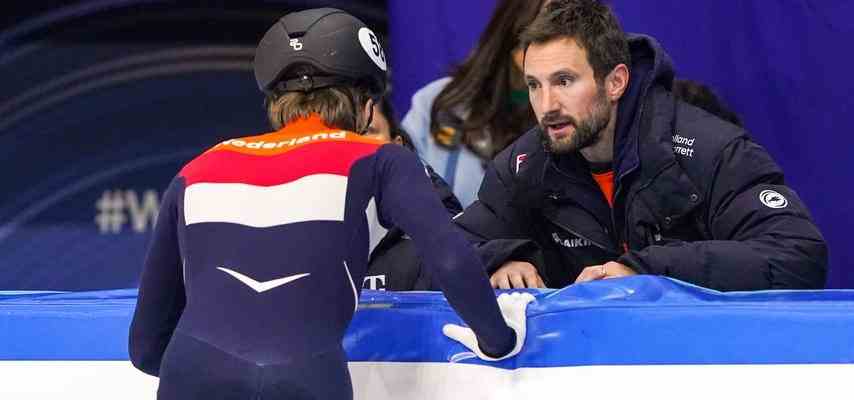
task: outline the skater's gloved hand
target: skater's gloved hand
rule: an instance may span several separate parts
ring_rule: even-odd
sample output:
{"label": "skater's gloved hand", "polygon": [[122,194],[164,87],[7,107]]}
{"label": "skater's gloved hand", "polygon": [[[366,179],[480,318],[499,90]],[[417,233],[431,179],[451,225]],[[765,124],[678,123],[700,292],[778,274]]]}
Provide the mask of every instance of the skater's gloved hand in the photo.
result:
{"label": "skater's gloved hand", "polygon": [[510,352],[497,358],[486,355],[481,349],[478,343],[478,339],[472,329],[458,325],[452,324],[447,324],[443,326],[443,333],[448,337],[461,343],[468,348],[481,359],[489,361],[496,361],[506,359],[514,356],[520,352],[525,341],[526,333],[526,311],[528,303],[534,300],[534,296],[528,293],[518,292],[510,294],[501,294],[497,299],[498,305],[507,325],[515,331],[516,335],[516,341],[515,345]]}

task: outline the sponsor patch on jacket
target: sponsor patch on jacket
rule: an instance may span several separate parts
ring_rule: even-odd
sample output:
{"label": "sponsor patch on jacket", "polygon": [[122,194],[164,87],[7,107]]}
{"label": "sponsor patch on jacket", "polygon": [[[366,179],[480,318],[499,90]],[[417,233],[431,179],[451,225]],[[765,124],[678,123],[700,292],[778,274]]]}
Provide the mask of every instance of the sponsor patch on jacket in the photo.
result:
{"label": "sponsor patch on jacket", "polygon": [[696,139],[697,138],[690,138],[682,136],[676,133],[672,136],[673,146],[673,150],[674,154],[688,157],[693,159],[694,151],[693,145]]}
{"label": "sponsor patch on jacket", "polygon": [[561,239],[559,235],[555,232],[553,232],[552,237],[555,242],[560,245],[567,248],[573,248],[586,247],[592,245],[590,241],[580,238],[573,238]]}

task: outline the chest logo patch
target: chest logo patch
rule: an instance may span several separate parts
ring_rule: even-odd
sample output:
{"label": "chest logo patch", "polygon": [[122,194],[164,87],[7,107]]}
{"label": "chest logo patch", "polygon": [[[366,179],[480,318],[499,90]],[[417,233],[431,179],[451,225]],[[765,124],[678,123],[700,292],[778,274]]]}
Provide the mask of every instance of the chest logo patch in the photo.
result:
{"label": "chest logo patch", "polygon": [[673,145],[673,150],[674,154],[684,156],[690,158],[694,158],[694,150],[695,150],[693,146],[696,138],[690,138],[682,136],[678,134],[674,134],[672,137]]}
{"label": "chest logo patch", "polygon": [[519,172],[521,165],[525,162],[527,158],[527,154],[523,153],[516,156],[516,175]]}

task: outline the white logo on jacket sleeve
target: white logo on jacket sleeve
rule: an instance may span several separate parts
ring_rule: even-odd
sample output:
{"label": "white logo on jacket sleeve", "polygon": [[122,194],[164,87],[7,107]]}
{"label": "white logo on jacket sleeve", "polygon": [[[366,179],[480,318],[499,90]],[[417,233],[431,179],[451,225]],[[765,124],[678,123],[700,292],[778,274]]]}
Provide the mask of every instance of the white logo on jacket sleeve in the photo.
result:
{"label": "white logo on jacket sleeve", "polygon": [[263,282],[260,282],[240,273],[224,267],[216,268],[230,275],[259,293],[270,290],[283,285],[310,275],[310,273],[297,274]]}
{"label": "white logo on jacket sleeve", "polygon": [[784,208],[788,205],[788,201],[784,196],[777,192],[773,190],[763,190],[759,195],[760,201],[765,205],[770,208],[778,209],[780,208]]}

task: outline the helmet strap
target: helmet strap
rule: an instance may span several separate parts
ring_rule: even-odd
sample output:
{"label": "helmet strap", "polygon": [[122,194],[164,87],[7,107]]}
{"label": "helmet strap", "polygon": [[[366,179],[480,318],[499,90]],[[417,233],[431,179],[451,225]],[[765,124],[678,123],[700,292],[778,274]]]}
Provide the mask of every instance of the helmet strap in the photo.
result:
{"label": "helmet strap", "polygon": [[295,91],[308,92],[313,90],[332,86],[345,85],[352,82],[348,79],[336,76],[301,75],[301,76],[294,78],[280,81],[276,86],[277,91],[284,92],[291,92]]}

